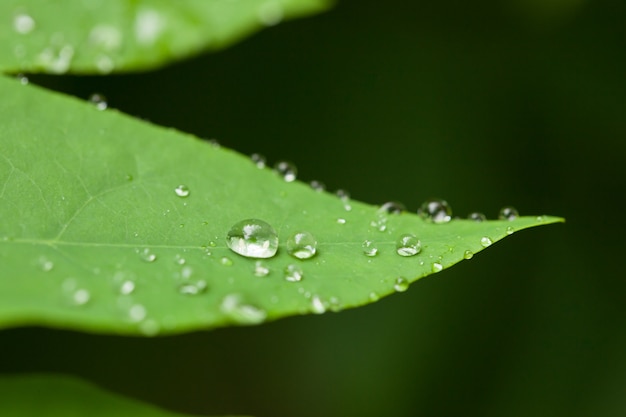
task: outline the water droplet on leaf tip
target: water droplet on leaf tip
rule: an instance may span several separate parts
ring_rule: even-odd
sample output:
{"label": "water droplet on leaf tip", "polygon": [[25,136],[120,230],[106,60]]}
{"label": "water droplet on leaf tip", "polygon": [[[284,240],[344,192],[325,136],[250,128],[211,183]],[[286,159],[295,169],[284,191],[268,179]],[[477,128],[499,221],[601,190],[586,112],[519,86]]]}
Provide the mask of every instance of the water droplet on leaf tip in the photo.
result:
{"label": "water droplet on leaf tip", "polygon": [[501,220],[513,220],[519,217],[519,213],[518,212],[515,208],[510,206],[506,206],[501,209],[499,213],[498,218]]}
{"label": "water droplet on leaf tip", "polygon": [[183,198],[188,197],[190,193],[190,192],[189,188],[185,185],[178,185],[175,189],[175,194],[180,197]]}
{"label": "water droplet on leaf tip", "polygon": [[268,275],[269,275],[270,271],[269,267],[263,262],[258,260],[255,264],[254,271],[254,275],[258,277],[264,277]]}
{"label": "water droplet on leaf tip", "polygon": [[293,234],[286,242],[286,247],[289,254],[299,259],[308,259],[314,256],[317,251],[317,241],[313,235],[309,232],[304,231]]}
{"label": "water droplet on leaf tip", "polygon": [[452,218],[452,211],[449,205],[445,200],[433,198],[426,201],[422,204],[418,211],[418,213],[423,219],[437,224],[449,222]]}
{"label": "water droplet on leaf tip", "polygon": [[398,254],[405,257],[412,256],[418,254],[421,250],[421,243],[419,239],[415,235],[411,234],[402,234],[398,239],[396,243],[396,250]]}
{"label": "water droplet on leaf tip", "polygon": [[302,280],[303,278],[303,271],[301,267],[297,265],[293,264],[290,264],[285,267],[284,274],[285,280],[289,281],[290,282],[298,282]]}
{"label": "water droplet on leaf tip", "polygon": [[322,192],[326,190],[326,187],[324,183],[320,181],[314,180],[310,182],[310,184],[311,188],[315,190],[315,191]]}
{"label": "water droplet on leaf tip", "polygon": [[409,289],[409,283],[407,279],[403,277],[398,277],[394,283],[394,287],[395,291],[399,292],[403,292]]}
{"label": "water droplet on leaf tip", "polygon": [[432,272],[435,273],[440,272],[443,268],[442,264],[438,262],[434,262],[432,265]]}
{"label": "water droplet on leaf tip", "polygon": [[385,203],[380,206],[379,211],[382,212],[389,214],[399,214],[404,211],[406,210],[405,206],[401,203],[393,201],[390,201]]}
{"label": "water droplet on leaf tip", "polygon": [[482,213],[478,212],[473,212],[468,215],[468,219],[477,222],[482,222],[486,220],[486,216]]}
{"label": "water droplet on leaf tip", "polygon": [[261,154],[257,153],[253,153],[250,157],[252,162],[254,163],[257,168],[261,169],[265,168],[267,164],[267,160],[265,156]]}
{"label": "water droplet on leaf tip", "polygon": [[469,260],[470,258],[471,260],[474,255],[474,253],[470,250],[465,250],[464,255],[464,259]]}
{"label": "water droplet on leaf tip", "polygon": [[107,109],[108,107],[108,103],[106,97],[101,94],[97,93],[93,93],[88,97],[88,101],[93,104],[96,108],[96,109],[101,111]]}
{"label": "water droplet on leaf tip", "polygon": [[482,237],[480,241],[481,246],[486,247],[490,246],[493,242],[492,241],[489,237]]}
{"label": "water droplet on leaf tip", "polygon": [[369,240],[365,240],[362,245],[363,252],[366,256],[371,257],[375,257],[378,253],[378,249],[374,244],[373,242]]}
{"label": "water droplet on leaf tip", "polygon": [[292,182],[296,180],[297,174],[297,170],[296,166],[292,163],[287,161],[278,161],[274,166],[274,171],[279,175],[287,182]]}
{"label": "water droplet on leaf tip", "polygon": [[278,249],[278,236],[274,228],[266,222],[258,219],[248,219],[238,222],[232,226],[227,235],[227,246],[234,252],[245,257],[256,258],[269,258],[274,256]]}

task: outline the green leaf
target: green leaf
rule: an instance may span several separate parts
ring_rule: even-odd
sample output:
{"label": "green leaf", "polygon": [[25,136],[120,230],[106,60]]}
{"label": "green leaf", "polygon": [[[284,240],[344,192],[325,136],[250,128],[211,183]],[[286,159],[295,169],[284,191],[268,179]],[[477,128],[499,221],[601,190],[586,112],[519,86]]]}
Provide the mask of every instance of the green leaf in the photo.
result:
{"label": "green leaf", "polygon": [[8,72],[91,73],[108,73],[114,71],[133,71],[152,68],[207,50],[216,50],[229,45],[264,27],[274,25],[287,18],[304,16],[328,9],[330,0],[121,0],[3,0],[0,4],[0,71]]}
{"label": "green leaf", "polygon": [[104,391],[86,382],[74,377],[59,375],[35,375],[26,375],[0,376],[0,392],[2,396],[0,403],[0,415],[7,416],[67,417],[80,416],[161,417],[183,417],[192,415],[172,412]]}
{"label": "green leaf", "polygon": [[[249,158],[182,133],[141,122],[113,110],[99,111],[93,105],[0,77],[0,203],[0,260],[4,272],[0,280],[0,326],[46,325],[100,332],[153,335],[237,324],[253,324],[290,315],[337,310],[363,305],[407,287],[408,283],[455,264],[513,232],[533,226],[563,221],[553,217],[522,217],[512,221],[476,222],[456,219],[446,224],[430,224],[414,214],[385,215],[374,206],[355,201],[346,202],[331,194],[315,191],[303,182],[286,182],[270,169],[259,169]],[[263,219],[276,229],[280,240],[278,255],[262,261],[270,271],[266,277],[255,276],[256,260],[235,254],[226,245],[226,234],[234,223],[251,218]],[[289,256],[284,243],[294,232],[310,231],[319,243],[316,256],[305,261]],[[422,242],[422,252],[405,258],[396,254],[396,240],[403,233],[414,233]],[[304,277],[300,282],[286,282],[283,271],[291,264],[302,268]],[[376,257],[365,256],[361,245],[368,239],[379,249]],[[188,187],[189,195],[181,198],[175,191],[180,184]]]}

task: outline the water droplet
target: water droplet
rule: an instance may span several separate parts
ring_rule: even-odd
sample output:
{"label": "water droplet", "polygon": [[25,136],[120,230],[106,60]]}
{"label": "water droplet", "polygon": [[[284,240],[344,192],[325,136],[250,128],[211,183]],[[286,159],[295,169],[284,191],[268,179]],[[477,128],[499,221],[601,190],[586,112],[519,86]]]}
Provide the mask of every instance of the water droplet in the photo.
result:
{"label": "water droplet", "polygon": [[506,229],[506,234],[509,235],[513,234],[515,230],[514,229],[513,227],[509,226]]}
{"label": "water droplet", "polygon": [[312,298],[311,303],[313,313],[317,314],[321,314],[326,312],[326,305],[318,295],[314,295]]}
{"label": "water droplet", "polygon": [[468,215],[468,219],[477,222],[482,222],[486,220],[486,216],[482,213],[478,212],[473,212]]}
{"label": "water droplet", "polygon": [[188,279],[192,276],[193,272],[193,269],[189,266],[184,266],[181,270],[181,271],[180,275],[182,279]]}
{"label": "water droplet", "polygon": [[217,139],[211,138],[213,139],[207,139],[207,141],[211,146],[213,148],[218,149],[221,147],[220,143]]}
{"label": "water droplet", "polygon": [[129,317],[131,321],[135,322],[139,322],[145,319],[147,315],[147,311],[145,307],[143,305],[139,304],[134,304],[136,305],[131,306],[129,310]]}
{"label": "water droplet", "polygon": [[158,334],[160,330],[160,326],[158,322],[157,322],[153,319],[149,319],[147,320],[141,321],[139,325],[139,330],[143,335],[148,336],[154,336]]}
{"label": "water droplet", "polygon": [[377,301],[381,298],[380,297],[377,292],[370,292],[368,298],[369,296],[369,300],[373,302]]}
{"label": "water droplet", "polygon": [[335,195],[341,199],[341,200],[346,201],[350,199],[350,193],[347,191],[343,189],[338,189],[335,193]]}
{"label": "water droplet", "polygon": [[157,258],[156,254],[154,254],[149,248],[145,248],[142,250],[137,250],[137,252],[142,260],[146,262],[154,262]]}
{"label": "water droplet", "polygon": [[179,265],[183,265],[186,263],[186,259],[179,254],[176,254],[174,258],[174,262]]}
{"label": "water droplet", "polygon": [[544,216],[537,216],[536,219],[536,221],[541,222],[545,221]]}
{"label": "water droplet", "polygon": [[130,280],[126,280],[121,283],[121,284],[119,288],[119,293],[123,295],[128,295],[134,292],[136,286],[134,282]]}
{"label": "water droplet", "polygon": [[30,15],[23,13],[21,13],[14,16],[13,21],[13,27],[16,32],[23,35],[31,33],[35,28],[36,24],[34,19]]}
{"label": "water droplet", "polygon": [[370,226],[374,227],[377,231],[384,232],[387,228],[387,218],[382,211],[381,213],[380,211],[376,219],[370,222]]}
{"label": "water droplet", "polygon": [[257,261],[255,264],[254,273],[255,276],[259,277],[263,277],[267,276],[270,272],[269,268],[265,263],[261,261]]}
{"label": "water droplet", "polygon": [[79,288],[74,291],[72,295],[72,300],[75,305],[85,305],[90,300],[91,296],[88,290],[81,288]]}
{"label": "water droplet", "polygon": [[367,256],[371,257],[376,256],[378,252],[378,248],[375,246],[373,242],[369,240],[365,240],[362,245],[363,253]]}
{"label": "water droplet", "polygon": [[342,218],[338,218],[337,221],[338,224],[342,224],[342,225],[346,223],[346,219]]}
{"label": "water droplet", "polygon": [[262,169],[266,167],[267,162],[266,157],[258,153],[255,153],[250,156],[252,162],[254,163],[257,168]]}
{"label": "water droplet", "polygon": [[185,295],[197,295],[203,293],[207,290],[207,285],[206,281],[202,280],[198,280],[193,282],[186,282],[178,286],[178,293]]}
{"label": "water droplet", "polygon": [[284,14],[283,7],[280,1],[273,0],[265,3],[260,6],[258,10],[258,15],[260,22],[264,25],[269,26],[273,26],[281,22],[283,18]]}
{"label": "water droplet", "polygon": [[297,175],[297,170],[296,166],[292,163],[287,161],[278,161],[274,166],[274,171],[278,173],[286,182],[292,182],[296,179]]}
{"label": "water droplet", "polygon": [[39,260],[39,264],[42,270],[42,271],[47,272],[51,271],[54,267],[54,263],[46,258],[45,257],[41,257]]}
{"label": "water droplet", "polygon": [[61,74],[67,72],[69,68],[75,52],[73,46],[66,44],[64,45],[56,44],[45,48],[39,53],[36,59],[37,65],[41,66],[54,73]]}
{"label": "water droplet", "polygon": [[297,265],[293,264],[291,264],[286,266],[284,271],[285,275],[285,280],[289,281],[290,282],[298,282],[302,280],[303,278],[303,271],[301,267]]}
{"label": "water droplet", "polygon": [[160,36],[165,28],[167,20],[159,11],[145,7],[138,10],[134,22],[134,32],[136,40],[140,45],[147,46],[154,44]]}
{"label": "water droplet", "polygon": [[500,210],[498,218],[501,220],[513,220],[519,217],[519,213],[518,212],[514,207],[508,206],[504,207]]}
{"label": "water droplet", "polygon": [[401,212],[406,210],[405,206],[401,203],[393,201],[391,201],[384,203],[379,209],[379,211],[389,214],[400,214]]}
{"label": "water droplet", "polygon": [[286,245],[288,253],[293,256],[299,259],[308,259],[312,257],[316,254],[317,242],[314,236],[310,233],[305,231],[296,233],[288,239]]}
{"label": "water droplet", "polygon": [[233,265],[233,261],[230,258],[226,257],[222,257],[220,261],[221,264],[225,266],[231,266]]}
{"label": "water droplet", "polygon": [[180,185],[175,188],[175,192],[177,196],[184,198],[189,196],[190,192],[189,188],[185,185]]}
{"label": "water droplet", "polygon": [[222,313],[232,318],[235,322],[245,324],[255,324],[263,322],[267,315],[265,311],[257,307],[242,301],[242,297],[238,294],[231,294],[224,297],[221,303],[220,308]]}
{"label": "water droplet", "polygon": [[433,273],[437,273],[441,271],[443,268],[442,264],[439,262],[434,262],[432,265],[432,271]]}
{"label": "water droplet", "polygon": [[394,287],[395,291],[399,292],[403,292],[409,289],[409,283],[407,279],[402,277],[398,277],[394,283]]}
{"label": "water droplet", "polygon": [[492,240],[488,237],[482,237],[480,241],[481,246],[485,247],[485,248],[491,245],[492,244]]}
{"label": "water droplet", "polygon": [[310,182],[310,187],[316,191],[321,192],[326,190],[326,186],[323,182],[315,180],[314,180]]}
{"label": "water droplet", "polygon": [[247,219],[239,222],[232,226],[227,235],[227,245],[234,252],[246,257],[259,258],[269,258],[274,256],[278,249],[278,236],[273,227],[264,221],[257,219]]}
{"label": "water droplet", "polygon": [[15,78],[21,83],[19,84],[25,85],[29,84],[29,80],[27,76],[21,73],[19,73],[15,75]]}
{"label": "water droplet", "polygon": [[412,256],[418,254],[421,250],[421,243],[419,239],[415,235],[411,234],[402,234],[398,239],[396,243],[396,248],[399,255],[407,257]]}
{"label": "water droplet", "polygon": [[470,250],[465,250],[464,255],[464,259],[469,260],[470,258],[471,260],[474,255],[474,253]]}
{"label": "water droplet", "polygon": [[88,97],[88,101],[96,107],[96,109],[101,111],[107,109],[108,105],[108,103],[106,97],[101,94],[97,93],[93,93]]}
{"label": "water droplet", "polygon": [[211,247],[216,247],[217,245],[215,241],[209,241],[208,245]]}
{"label": "water droplet", "polygon": [[418,214],[425,220],[427,220],[437,224],[442,223],[446,223],[450,221],[452,217],[452,211],[450,207],[446,201],[441,199],[429,199],[423,203],[419,210],[418,209]]}

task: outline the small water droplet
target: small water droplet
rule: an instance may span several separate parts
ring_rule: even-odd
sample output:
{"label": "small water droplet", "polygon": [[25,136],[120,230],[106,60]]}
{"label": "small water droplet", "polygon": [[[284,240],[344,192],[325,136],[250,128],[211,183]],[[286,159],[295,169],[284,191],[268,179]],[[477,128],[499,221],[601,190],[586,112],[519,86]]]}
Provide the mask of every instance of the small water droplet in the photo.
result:
{"label": "small water droplet", "polygon": [[273,26],[281,22],[284,16],[283,5],[278,1],[274,0],[270,0],[260,6],[258,10],[258,17],[260,21],[263,25],[269,26]]}
{"label": "small water droplet", "polygon": [[258,153],[253,153],[250,157],[252,162],[254,163],[257,168],[262,169],[266,167],[267,161],[266,157]]}
{"label": "small water droplet", "polygon": [[149,263],[154,262],[157,258],[156,254],[154,254],[149,248],[145,248],[142,250],[137,250],[137,252],[142,260]]}
{"label": "small water droplet", "polygon": [[75,305],[85,305],[90,300],[91,296],[88,290],[81,288],[79,288],[74,291],[72,295],[72,300]]}
{"label": "small water droplet", "polygon": [[147,315],[147,311],[145,307],[143,305],[139,304],[134,304],[136,305],[131,306],[129,310],[129,317],[131,321],[135,322],[139,322],[145,319]]}
{"label": "small water droplet", "polygon": [[211,138],[206,141],[211,145],[212,148],[218,149],[221,147],[220,143],[217,139]]}
{"label": "small water droplet", "polygon": [[405,206],[401,203],[393,201],[389,201],[380,206],[379,211],[389,214],[400,214],[401,212],[406,210]]}
{"label": "small water droplet", "polygon": [[223,257],[220,259],[220,263],[225,266],[231,266],[233,265],[233,261],[229,258],[227,257]]}
{"label": "small water droplet", "polygon": [[292,182],[296,179],[297,175],[297,170],[296,166],[292,163],[287,161],[278,161],[274,166],[274,171],[280,175],[286,182]]}
{"label": "small water droplet", "polygon": [[13,19],[13,27],[16,32],[23,35],[31,33],[35,28],[36,24],[34,19],[29,15],[25,13],[21,13],[15,15]]}
{"label": "small water droplet", "polygon": [[303,278],[303,271],[301,267],[297,265],[293,264],[290,264],[286,266],[284,271],[285,275],[285,280],[289,281],[290,282],[298,282],[302,280]]}
{"label": "small water droplet", "polygon": [[205,280],[199,280],[192,282],[186,282],[178,286],[178,293],[185,295],[197,295],[203,293],[207,290],[207,284]]}
{"label": "small water droplet", "polygon": [[468,219],[477,222],[482,222],[486,220],[486,216],[482,213],[478,212],[473,212],[468,215]]}
{"label": "small water droplet", "polygon": [[234,320],[235,322],[245,324],[255,324],[263,322],[267,315],[265,311],[253,305],[245,303],[239,294],[229,294],[223,298],[220,307],[221,312]]}
{"label": "small water droplet", "polygon": [[136,286],[134,282],[130,280],[124,280],[119,287],[119,293],[123,295],[129,295],[134,292]]}
{"label": "small water droplet", "polygon": [[407,279],[403,277],[398,277],[394,283],[394,287],[395,291],[399,292],[403,292],[408,290],[409,286],[409,283]]}
{"label": "small water droplet", "polygon": [[248,219],[238,222],[232,226],[227,235],[227,245],[232,251],[245,257],[258,258],[269,258],[274,256],[278,249],[278,236],[274,228],[266,222],[258,219]]}
{"label": "small water droplet", "polygon": [[338,189],[337,191],[336,189],[335,195],[341,199],[341,200],[346,201],[350,199],[350,193],[346,190],[342,189]]}
{"label": "small water droplet", "polygon": [[411,234],[402,234],[398,239],[396,243],[396,248],[399,255],[407,257],[412,256],[418,254],[421,250],[421,243],[419,239],[415,235]]}
{"label": "small water droplet", "polygon": [[378,231],[382,232],[386,231],[387,227],[387,217],[385,213],[386,212],[379,211],[377,214],[377,218],[373,220],[370,222],[370,226],[374,227]]}
{"label": "small water droplet", "polygon": [[322,300],[318,295],[314,295],[311,300],[311,304],[313,313],[317,314],[321,314],[326,312],[326,308],[327,308],[325,304]]}
{"label": "small water droplet", "polygon": [[464,259],[469,260],[470,258],[471,260],[474,255],[474,253],[470,250],[465,250],[464,255]]}
{"label": "small water droplet", "polygon": [[44,257],[41,257],[39,260],[39,264],[42,270],[42,271],[47,272],[51,271],[54,267],[54,263],[48,259]]}
{"label": "small water droplet", "polygon": [[381,298],[380,297],[377,292],[370,292],[368,298],[369,296],[369,300],[373,302],[377,301]]}
{"label": "small water droplet", "polygon": [[480,241],[481,246],[485,247],[485,248],[491,245],[492,244],[492,240],[488,237],[482,237]]}
{"label": "small water droplet", "polygon": [[437,273],[441,271],[443,268],[442,264],[439,262],[434,262],[432,265],[432,271],[433,273]]}
{"label": "small water droplet", "polygon": [[160,330],[160,326],[158,322],[157,322],[153,319],[147,319],[149,320],[144,320],[140,322],[139,326],[139,330],[143,335],[148,336],[154,336],[158,334]]}
{"label": "small water droplet", "polygon": [[106,97],[101,94],[97,93],[93,93],[88,97],[88,101],[96,107],[96,109],[101,111],[107,109],[108,107],[108,103]]}
{"label": "small water droplet", "polygon": [[310,233],[305,231],[296,233],[289,238],[286,243],[287,250],[289,254],[299,259],[308,259],[312,257],[316,254],[317,246],[317,241],[314,236]]}
{"label": "small water droplet", "polygon": [[190,192],[189,188],[185,185],[180,185],[175,188],[175,194],[180,197],[184,198],[189,196]]}
{"label": "small water droplet", "polygon": [[509,226],[506,229],[506,234],[509,235],[513,234],[515,230],[514,229],[513,227]]}
{"label": "small water droplet", "polygon": [[510,206],[505,206],[507,207],[504,207],[500,210],[498,218],[501,220],[513,220],[519,217],[519,213],[518,212],[515,208]]}
{"label": "small water droplet", "polygon": [[257,261],[255,264],[254,271],[254,275],[258,277],[263,277],[267,276],[270,272],[269,268],[265,263],[261,261]]}
{"label": "small water droplet", "polygon": [[174,262],[179,265],[183,265],[186,263],[186,259],[179,254],[176,254],[174,258]]}
{"label": "small water droplet", "polygon": [[29,80],[27,76],[22,73],[19,73],[15,75],[15,78],[21,83],[19,84],[25,85],[29,84]]}
{"label": "small water droplet", "polygon": [[208,245],[211,247],[216,247],[217,245],[215,241],[209,241]]}
{"label": "small water droplet", "polygon": [[371,257],[376,256],[378,252],[378,248],[375,246],[373,242],[369,240],[365,240],[362,245],[363,252],[366,256]]}
{"label": "small water droplet", "polygon": [[424,202],[418,211],[418,214],[425,220],[430,221],[437,224],[442,223],[446,223],[450,221],[452,217],[452,211],[450,207],[446,201],[441,199],[437,199],[433,198],[428,200]]}
{"label": "small water droplet", "polygon": [[346,223],[346,219],[342,218],[338,218],[337,221],[338,224],[342,224],[342,225]]}
{"label": "small water droplet", "polygon": [[193,272],[193,269],[189,266],[184,266],[181,270],[181,271],[180,275],[182,279],[188,279],[192,276]]}
{"label": "small water droplet", "polygon": [[536,219],[536,221],[541,222],[545,221],[544,216],[537,216]]}
{"label": "small water droplet", "polygon": [[326,190],[326,187],[324,183],[320,181],[314,180],[310,182],[310,184],[311,188],[315,190],[315,191],[322,192]]}

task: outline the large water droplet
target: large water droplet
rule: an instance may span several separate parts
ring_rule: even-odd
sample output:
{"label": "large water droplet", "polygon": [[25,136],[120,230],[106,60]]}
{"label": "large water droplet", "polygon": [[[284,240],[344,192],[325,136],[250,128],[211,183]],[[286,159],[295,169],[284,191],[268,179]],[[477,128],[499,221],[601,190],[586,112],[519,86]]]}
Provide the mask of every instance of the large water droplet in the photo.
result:
{"label": "large water droplet", "polygon": [[486,216],[482,213],[478,212],[473,212],[468,215],[468,219],[477,222],[482,222],[486,220]]}
{"label": "large water droplet", "polygon": [[292,182],[296,179],[297,175],[297,170],[296,166],[292,163],[287,161],[278,161],[274,166],[274,171],[278,173],[286,182]]}
{"label": "large water droplet", "polygon": [[13,27],[16,32],[23,35],[31,33],[35,28],[36,24],[34,19],[30,15],[23,13],[21,13],[14,16],[13,21]]}
{"label": "large water droplet", "polygon": [[389,201],[380,206],[379,211],[389,214],[400,214],[401,212],[406,210],[405,206],[401,203],[393,201]]}
{"label": "large water droplet", "polygon": [[256,166],[257,168],[262,169],[266,167],[267,162],[266,157],[258,153],[254,153],[250,157],[252,161]]}
{"label": "large water droplet", "polygon": [[96,107],[96,109],[101,111],[107,109],[108,105],[108,103],[106,97],[101,94],[97,93],[93,93],[88,97],[88,101]]}
{"label": "large water droplet", "polygon": [[288,253],[293,256],[299,259],[308,259],[312,257],[316,254],[317,242],[314,236],[310,233],[305,231],[296,233],[288,239],[286,245]]}
{"label": "large water droplet", "polygon": [[485,247],[485,248],[489,246],[493,243],[491,239],[490,238],[485,236],[486,237],[482,237],[480,241],[481,246]]}
{"label": "large water droplet", "polygon": [[298,282],[302,280],[303,278],[303,271],[301,267],[297,265],[293,264],[291,264],[286,266],[284,271],[285,275],[285,280],[289,281],[290,282]]}
{"label": "large water droplet", "polygon": [[272,257],[276,254],[278,247],[278,236],[273,227],[266,222],[258,219],[247,219],[239,222],[232,226],[227,235],[227,245],[234,252],[246,257],[259,258],[268,258]]}
{"label": "large water droplet", "polygon": [[184,198],[189,196],[190,192],[189,188],[185,185],[180,185],[175,188],[175,194],[180,197]]}
{"label": "large water droplet", "polygon": [[257,261],[255,264],[254,271],[254,275],[260,277],[264,277],[270,274],[270,269],[265,263],[261,261]]}
{"label": "large water droplet", "polygon": [[245,324],[255,324],[263,322],[267,315],[265,311],[253,305],[245,303],[242,299],[241,295],[237,294],[231,294],[224,297],[220,306],[222,313],[232,318],[235,322]]}
{"label": "large water droplet", "polygon": [[501,220],[513,220],[519,217],[519,214],[517,210],[513,207],[507,206],[508,207],[504,207],[500,210],[498,218]]}
{"label": "large water droplet", "polygon": [[452,217],[452,211],[450,207],[446,201],[441,199],[429,199],[423,203],[419,210],[418,209],[418,214],[424,219],[430,221],[434,223],[446,223],[450,221]]}
{"label": "large water droplet", "polygon": [[421,243],[419,239],[415,235],[411,234],[402,234],[398,239],[396,243],[396,248],[399,255],[407,257],[412,256],[418,254],[421,250]]}
{"label": "large water droplet", "polygon": [[398,277],[394,283],[394,287],[395,291],[399,292],[403,292],[409,289],[409,283],[407,279],[403,277]]}
{"label": "large water droplet", "polygon": [[377,255],[378,251],[378,249],[373,242],[369,240],[365,240],[362,245],[363,252],[366,256],[371,257],[373,257]]}

